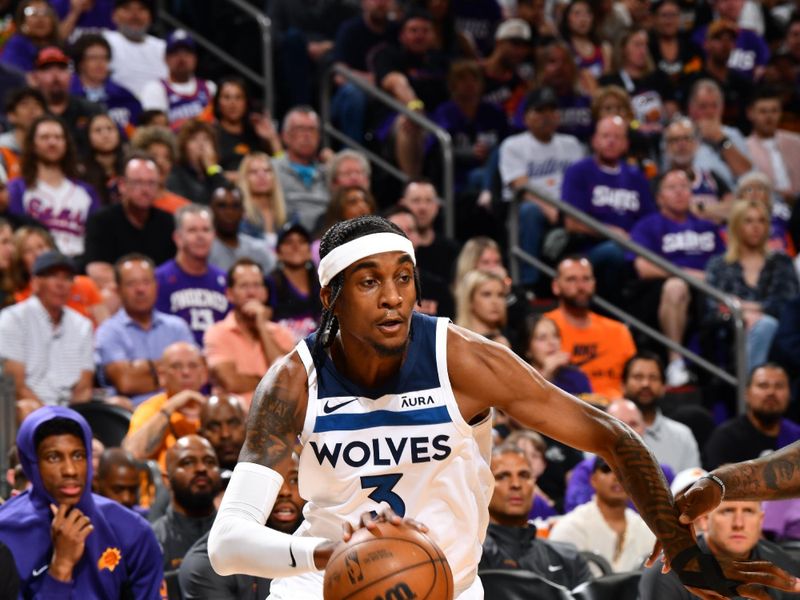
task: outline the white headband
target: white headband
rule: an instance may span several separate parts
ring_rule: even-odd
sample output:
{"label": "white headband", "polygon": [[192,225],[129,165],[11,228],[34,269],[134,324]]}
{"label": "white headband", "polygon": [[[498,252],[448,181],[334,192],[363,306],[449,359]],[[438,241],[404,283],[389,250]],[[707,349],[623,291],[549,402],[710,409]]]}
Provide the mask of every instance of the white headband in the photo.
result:
{"label": "white headband", "polygon": [[354,263],[368,256],[385,252],[400,251],[409,255],[414,265],[417,265],[412,243],[407,238],[395,233],[384,232],[366,235],[355,239],[333,249],[319,262],[318,273],[321,286],[326,287],[336,275]]}

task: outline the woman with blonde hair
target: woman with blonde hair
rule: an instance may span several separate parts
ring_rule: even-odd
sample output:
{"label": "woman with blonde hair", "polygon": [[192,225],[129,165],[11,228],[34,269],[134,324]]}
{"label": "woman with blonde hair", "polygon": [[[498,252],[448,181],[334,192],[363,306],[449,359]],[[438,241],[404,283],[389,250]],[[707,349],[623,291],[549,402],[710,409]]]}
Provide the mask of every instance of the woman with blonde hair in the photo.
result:
{"label": "woman with blonde hair", "polygon": [[495,272],[474,270],[469,272],[459,282],[456,288],[456,324],[484,336],[489,339],[510,347],[510,343],[502,332],[507,322],[507,315],[505,295],[505,283],[502,277]]}
{"label": "woman with blonde hair", "polygon": [[793,257],[796,255],[796,250],[789,231],[789,225],[792,212],[791,208],[774,190],[771,180],[767,175],[759,171],[751,171],[738,178],[736,192],[736,199],[751,200],[762,202],[767,207],[771,217],[771,226],[768,244],[769,249],[783,252]]}
{"label": "woman with blonde hair", "polygon": [[[736,200],[733,204],[729,218],[727,251],[724,255],[711,258],[706,267],[706,282],[719,290],[737,297],[741,303],[747,334],[747,349],[748,371],[765,362],[778,324],[777,318],[786,301],[795,297],[800,293],[800,285],[791,260],[785,253],[769,251],[768,244],[770,229],[770,214],[768,206],[757,200]],[[710,301],[712,311],[716,314],[724,313],[724,307],[718,306],[715,301]]]}
{"label": "woman with blonde hair", "polygon": [[268,245],[273,251],[276,249],[278,232],[286,221],[286,209],[284,197],[280,183],[273,168],[271,159],[266,153],[258,152],[246,155],[241,162],[238,169],[239,179],[239,185],[242,192],[245,213],[241,228],[242,232],[259,238],[266,238]]}

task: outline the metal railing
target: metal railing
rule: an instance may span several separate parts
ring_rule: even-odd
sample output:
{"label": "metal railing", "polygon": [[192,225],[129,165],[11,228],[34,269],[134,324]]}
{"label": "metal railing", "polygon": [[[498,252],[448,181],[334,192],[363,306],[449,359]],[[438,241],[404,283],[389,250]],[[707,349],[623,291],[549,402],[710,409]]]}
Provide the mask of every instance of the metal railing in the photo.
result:
{"label": "metal railing", "polygon": [[365,154],[368,159],[397,179],[405,183],[409,177],[382,157],[368,149],[359,141],[355,140],[333,126],[331,122],[331,80],[334,75],[340,76],[357,87],[367,95],[406,117],[421,128],[437,137],[442,156],[443,182],[442,194],[445,207],[445,232],[448,237],[455,238],[455,228],[454,168],[452,138],[447,131],[423,115],[410,109],[390,95],[367,81],[343,65],[336,64],[328,69],[321,84],[320,103],[323,139],[323,144],[328,145],[331,137]]}
{"label": "metal railing", "polygon": [[259,28],[261,36],[262,54],[262,74],[258,73],[225,50],[168,12],[166,5],[168,0],[159,0],[158,17],[170,27],[183,29],[193,38],[195,42],[239,72],[248,79],[255,83],[263,89],[263,98],[264,106],[274,118],[274,107],[275,109],[272,46],[272,25],[270,20],[267,16],[245,0],[221,0],[236,7],[253,19]]}
{"label": "metal railing", "polygon": [[[681,279],[689,285],[726,306],[730,311],[735,333],[735,357],[736,375],[734,376],[686,347],[668,338],[661,332],[649,326],[627,312],[597,295],[592,298],[595,303],[618,319],[692,361],[701,368],[734,387],[737,393],[737,405],[740,415],[745,411],[745,388],[747,376],[745,341],[745,330],[740,303],[736,298],[720,291],[704,281],[685,273],[681,269],[650,250],[623,236],[574,206],[553,197],[549,193],[534,186],[526,185],[515,194],[513,207],[509,217],[509,243],[513,257],[527,262],[551,277],[555,276],[555,270],[544,262],[524,251],[519,245],[519,226],[518,215],[519,203],[526,192],[531,194],[557,209],[563,214],[598,232],[603,237],[614,241],[627,250],[651,262],[671,275]],[[518,264],[512,260],[512,277],[518,280]]]}
{"label": "metal railing", "polygon": [[[16,430],[16,398],[14,382],[10,375],[4,372],[2,359],[0,361],[0,473],[5,474],[9,468],[8,451],[15,442]],[[0,480],[0,498],[8,498],[10,487],[4,475]]]}

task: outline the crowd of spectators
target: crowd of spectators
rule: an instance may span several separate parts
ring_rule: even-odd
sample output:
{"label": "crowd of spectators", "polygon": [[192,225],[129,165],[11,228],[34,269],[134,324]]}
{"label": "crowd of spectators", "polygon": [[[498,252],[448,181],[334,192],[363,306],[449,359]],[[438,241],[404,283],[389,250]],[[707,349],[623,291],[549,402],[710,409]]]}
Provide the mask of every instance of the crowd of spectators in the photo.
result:
{"label": "crowd of spectators", "polygon": [[[320,238],[332,224],[362,215],[382,214],[404,232],[415,248],[421,291],[417,310],[444,317],[510,348],[552,383],[628,423],[650,447],[676,491],[719,464],[752,458],[800,439],[800,367],[794,342],[800,335],[800,208],[800,3],[794,0],[557,0],[315,0],[250,0],[273,21],[276,112],[259,105],[260,90],[218,63],[186,31],[162,28],[153,0],[0,0],[0,358],[3,378],[12,382],[19,431],[7,479],[16,497],[0,507],[0,574],[21,596],[263,598],[270,582],[245,576],[219,577],[208,562],[207,534],[241,445],[252,394],[266,370],[316,328],[321,310],[317,272]],[[525,429],[497,412],[491,467],[497,481],[482,569],[521,568],[571,589],[595,577],[597,556],[604,570],[638,570],[653,540],[608,464]],[[800,575],[800,568],[760,535],[798,539],[795,504],[726,503],[696,526],[714,554],[765,557]],[[679,277],[554,207],[547,199],[559,198],[683,272],[737,298],[743,310],[748,374],[744,413],[736,414],[735,390],[708,375],[675,349],[683,344],[725,369],[733,367],[731,311]],[[324,75],[336,63],[451,134],[456,214],[446,216],[439,142],[406,114],[395,112],[343,77]],[[268,525],[291,533],[303,518],[297,477],[286,480]],[[188,20],[211,40],[236,38],[235,23],[216,3]],[[381,159],[343,146],[322,144],[324,127],[315,98],[328,86],[332,124]],[[105,448],[110,432],[91,430],[85,408],[94,404],[124,416],[129,429]],[[594,300],[598,297],[619,305],[674,343],[669,350],[627,327]],[[641,597],[680,597],[671,578],[650,569],[640,582]],[[508,275],[511,239],[527,254],[553,267],[555,275],[523,261],[516,281]],[[259,44],[244,27],[231,52]],[[728,529],[746,530],[744,546],[733,548]],[[386,174],[382,160],[404,176],[403,184]],[[457,224],[454,238],[444,233],[445,216]],[[181,15],[184,2],[165,3]]]}

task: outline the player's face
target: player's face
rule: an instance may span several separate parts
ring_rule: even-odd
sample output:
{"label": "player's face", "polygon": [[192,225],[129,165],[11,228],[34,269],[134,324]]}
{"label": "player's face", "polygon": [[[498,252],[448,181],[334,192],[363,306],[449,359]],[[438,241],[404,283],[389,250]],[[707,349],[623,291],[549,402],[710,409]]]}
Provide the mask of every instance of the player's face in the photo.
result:
{"label": "player's face", "polygon": [[[334,310],[339,322],[342,338],[354,346],[370,348],[380,356],[388,357],[401,356],[407,345],[411,316],[416,299],[413,263],[408,255],[402,252],[385,252],[367,257],[353,264],[344,271],[344,285]],[[330,298],[330,288],[324,288],[322,298],[326,307]]]}
{"label": "player's face", "polygon": [[668,173],[661,184],[658,197],[658,201],[661,207],[669,216],[678,217],[683,217],[688,213],[690,206],[692,195],[691,185],[685,172],[676,170]]}
{"label": "player's face", "polygon": [[553,283],[553,290],[556,296],[569,306],[588,308],[595,290],[595,279],[593,275],[591,264],[585,259],[563,261],[559,267],[557,276]]}
{"label": "player's face", "polygon": [[633,362],[630,367],[627,378],[624,382],[624,396],[640,405],[646,406],[651,404],[663,395],[664,389],[664,383],[660,371],[656,362],[652,360],[642,359]]}
{"label": "player's face", "polygon": [[66,138],[65,133],[62,127],[59,123],[51,121],[46,121],[39,123],[33,136],[34,150],[35,154],[38,160],[47,165],[53,165],[58,164],[64,156],[66,149]]}
{"label": "player's face", "polygon": [[176,230],[175,234],[176,240],[176,245],[179,250],[196,259],[201,260],[206,260],[210,253],[214,238],[214,230],[212,224],[210,215],[206,211],[199,213],[193,213],[185,214],[182,219],[180,225]]}
{"label": "player's face", "polygon": [[111,469],[106,478],[98,481],[98,493],[119,503],[128,508],[132,508],[139,502],[139,478],[136,470],[126,465],[120,465]]}
{"label": "player's face", "polygon": [[87,453],[82,439],[70,434],[48,436],[42,441],[37,450],[38,466],[45,490],[54,498],[57,503],[72,506],[77,505],[86,484],[87,474]]}
{"label": "player's face", "polygon": [[433,222],[438,214],[439,208],[438,200],[434,186],[428,183],[412,183],[408,187],[401,201],[416,217],[419,229],[423,231],[427,231],[432,226]]}
{"label": "player's face", "polygon": [[554,354],[561,350],[561,339],[555,323],[549,319],[543,318],[538,321],[531,336],[528,351],[528,356],[534,366],[541,366],[545,358]]}
{"label": "player's face", "polygon": [[251,300],[256,300],[261,303],[265,303],[267,299],[267,291],[262,272],[257,266],[251,265],[238,265],[234,271],[233,284],[228,289],[228,296],[234,307],[239,308]]}
{"label": "player's face", "polygon": [[706,539],[710,548],[714,554],[721,554],[729,558],[744,559],[748,557],[751,551],[756,545],[761,535],[764,514],[758,501],[722,501],[715,510],[708,515]]}
{"label": "player's face", "polygon": [[119,292],[123,306],[128,313],[138,315],[146,314],[151,312],[155,304],[157,296],[157,285],[154,273],[150,265],[143,261],[126,261],[120,268]]}
{"label": "player's face", "polygon": [[785,372],[780,369],[768,367],[762,367],[755,371],[746,392],[747,407],[756,414],[779,417],[783,415],[787,409],[790,395],[788,380]]}
{"label": "player's face", "polygon": [[211,444],[214,448],[221,465],[227,467],[236,464],[245,436],[243,413],[227,401],[210,402],[203,419],[202,429],[203,435]]}
{"label": "player's face", "polygon": [[472,299],[472,310],[473,314],[477,320],[491,327],[500,327],[505,320],[506,314],[506,307],[504,287],[501,282],[494,280],[489,280],[477,286],[473,292]]}
{"label": "player's face", "polygon": [[285,533],[290,533],[294,532],[302,518],[302,511],[305,501],[299,494],[298,477],[298,470],[295,468],[290,470],[285,478],[272,511],[267,521],[267,526]]}
{"label": "player's face", "polygon": [[495,479],[495,487],[489,506],[490,516],[493,522],[510,525],[524,524],[532,507],[535,481],[530,465],[524,457],[514,452],[492,456],[491,469]]}

